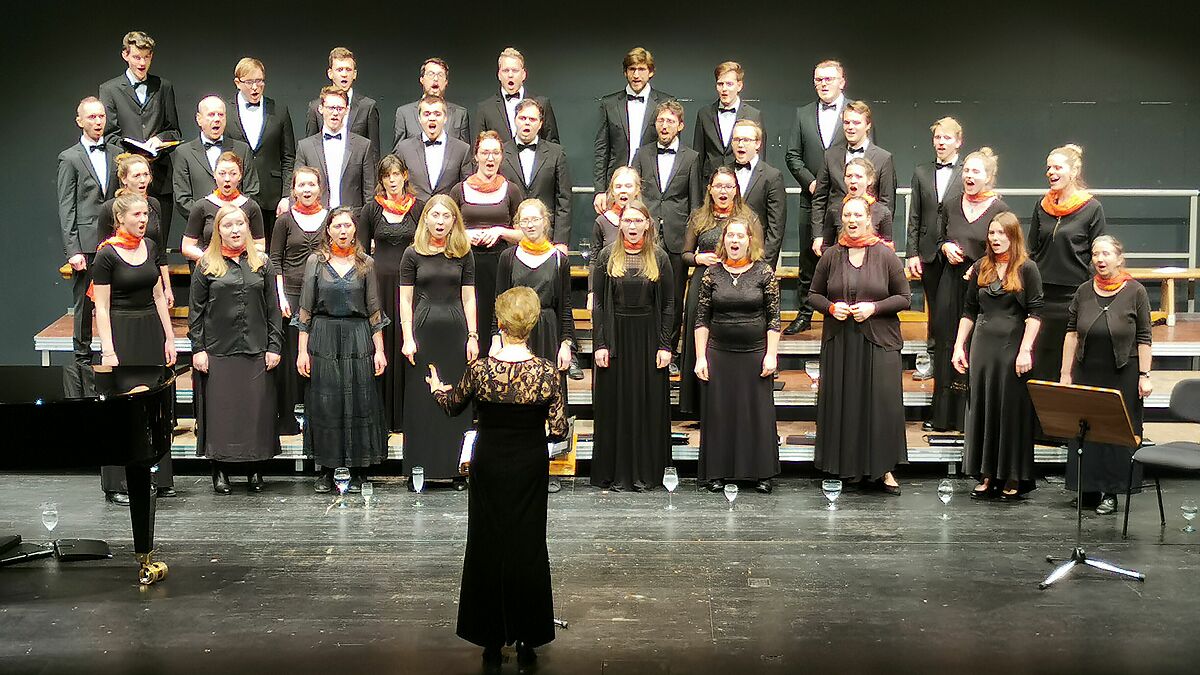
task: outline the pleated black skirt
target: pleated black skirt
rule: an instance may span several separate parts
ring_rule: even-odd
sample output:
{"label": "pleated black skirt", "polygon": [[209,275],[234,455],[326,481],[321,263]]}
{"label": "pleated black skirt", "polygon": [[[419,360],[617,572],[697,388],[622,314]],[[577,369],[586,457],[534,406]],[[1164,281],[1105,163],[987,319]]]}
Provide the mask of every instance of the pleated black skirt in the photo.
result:
{"label": "pleated black skirt", "polygon": [[263,354],[253,355],[210,356],[208,374],[196,372],[193,379],[194,405],[196,413],[196,454],[220,462],[254,462],[267,460],[279,454],[280,448],[276,416],[277,393],[275,375],[279,368],[267,372]]}
{"label": "pleated black skirt", "polygon": [[459,460],[464,433],[472,427],[473,415],[471,408],[454,417],[449,417],[435,401],[425,380],[429,364],[435,364],[442,382],[458,384],[466,369],[465,345],[467,337],[466,323],[461,305],[421,302],[414,309],[413,329],[417,347],[415,367],[402,358],[405,379],[404,424],[404,463],[406,471],[416,466],[423,467],[427,479],[447,479],[459,477]]}
{"label": "pleated black skirt", "polygon": [[773,396],[773,379],[760,377],[765,350],[750,352],[731,352],[718,350],[710,346],[707,351],[709,382],[701,383],[700,446],[697,470],[698,480],[760,480],[772,477],[780,472],[776,418]]}
{"label": "pleated black skirt", "polygon": [[374,347],[368,322],[365,318],[348,317],[344,318],[315,315],[312,321],[308,345],[311,364],[311,374],[305,405],[304,447],[322,467],[365,467],[381,463],[387,456],[387,431],[383,422],[383,409],[378,383],[374,375],[373,358]]}

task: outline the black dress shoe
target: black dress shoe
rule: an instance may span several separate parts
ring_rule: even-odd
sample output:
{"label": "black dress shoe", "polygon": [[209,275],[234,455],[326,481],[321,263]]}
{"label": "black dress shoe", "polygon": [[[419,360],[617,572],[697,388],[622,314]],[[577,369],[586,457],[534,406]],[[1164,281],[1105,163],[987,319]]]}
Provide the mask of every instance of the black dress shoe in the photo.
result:
{"label": "black dress shoe", "polygon": [[248,489],[252,492],[261,492],[264,488],[264,480],[261,472],[256,472],[248,475]]}
{"label": "black dress shoe", "polygon": [[924,421],[921,425],[922,431],[935,431],[934,427],[931,421]]}
{"label": "black dress shoe", "polygon": [[107,502],[122,506],[129,506],[129,497],[127,493],[115,491],[105,492],[105,497]]}
{"label": "black dress shoe", "polygon": [[755,489],[758,492],[762,494],[770,494],[773,489],[773,485],[771,479],[765,479],[757,482]]}
{"label": "black dress shoe", "polygon": [[783,333],[790,336],[798,334],[810,328],[811,324],[811,317],[797,317],[784,329]]}
{"label": "black dress shoe", "polygon": [[725,485],[725,481],[718,479],[708,482],[707,488],[710,492],[717,493],[723,491]]}
{"label": "black dress shoe", "polygon": [[576,381],[584,379],[584,373],[578,361],[578,357],[573,354],[567,373],[569,378]]}
{"label": "black dress shoe", "polygon": [[218,494],[227,495],[231,493],[231,487],[229,483],[227,473],[223,470],[218,470],[213,473],[212,479],[214,492]]}
{"label": "black dress shoe", "polygon": [[970,496],[971,499],[983,500],[995,498],[996,494],[990,484],[983,490],[979,490],[978,487],[983,484],[981,483],[975,486],[971,491]]}
{"label": "black dress shoe", "polygon": [[533,648],[528,646],[523,642],[517,642],[516,646],[518,665],[523,669],[530,667],[536,664],[537,660],[537,656]]}
{"label": "black dress shoe", "polygon": [[166,498],[172,498],[177,496],[177,491],[171,486],[166,487],[158,488],[156,494],[157,497]]}
{"label": "black dress shoe", "polygon": [[315,492],[319,494],[324,494],[332,491],[332,470],[322,471],[316,478],[314,486]]}
{"label": "black dress shoe", "polygon": [[467,486],[465,478],[461,477],[457,477],[453,479],[453,489],[460,492],[466,490]]}
{"label": "black dress shoe", "polygon": [[1115,513],[1117,509],[1117,499],[1115,495],[1111,494],[1105,494],[1101,500],[1100,504],[1095,509],[1095,513],[1098,515],[1111,515]]}
{"label": "black dress shoe", "polygon": [[548,482],[548,493],[552,494],[560,492],[562,488],[560,480],[552,477]]}
{"label": "black dress shoe", "polygon": [[483,650],[482,657],[483,668],[485,673],[500,673],[503,661],[502,647],[498,646],[493,646],[487,647]]}

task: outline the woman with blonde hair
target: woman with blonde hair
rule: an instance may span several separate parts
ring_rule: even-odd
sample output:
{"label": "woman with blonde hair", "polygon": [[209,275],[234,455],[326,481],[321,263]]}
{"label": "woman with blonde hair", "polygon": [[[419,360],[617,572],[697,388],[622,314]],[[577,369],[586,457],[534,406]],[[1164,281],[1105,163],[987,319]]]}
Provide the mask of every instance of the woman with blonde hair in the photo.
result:
{"label": "woman with blonde hair", "polygon": [[459,473],[459,456],[464,432],[472,427],[471,415],[445,416],[432,396],[424,391],[424,379],[430,365],[436,365],[447,381],[459,381],[469,364],[479,356],[479,337],[477,321],[474,256],[456,201],[445,195],[434,195],[425,206],[418,222],[413,244],[403,255],[401,263],[399,312],[403,339],[402,353],[405,361],[404,450],[404,468],[424,467],[426,479],[453,479],[455,490],[465,489],[465,483]]}
{"label": "woman with blonde hair", "polygon": [[597,252],[619,239],[619,223],[622,212],[631,201],[639,200],[641,196],[641,180],[637,169],[630,166],[621,166],[612,174],[606,194],[608,208],[597,216],[593,226],[591,247]]}
{"label": "woman with blonde hair", "polygon": [[245,213],[237,206],[227,205],[216,211],[212,236],[191,277],[189,326],[194,377],[196,454],[211,459],[213,488],[218,494],[230,494],[229,471],[232,466],[241,467],[252,493],[263,490],[262,464],[280,452],[277,424],[275,372],[283,350],[282,318],[276,290],[276,272],[268,259],[253,246]]}
{"label": "woman with blonde hair", "polygon": [[595,426],[591,484],[604,489],[643,491],[661,484],[663,471],[670,457],[670,406],[667,367],[671,359],[673,296],[671,267],[666,252],[656,244],[655,223],[647,206],[638,199],[629,203],[621,214],[620,238],[602,250],[593,265],[594,310],[593,317]]}

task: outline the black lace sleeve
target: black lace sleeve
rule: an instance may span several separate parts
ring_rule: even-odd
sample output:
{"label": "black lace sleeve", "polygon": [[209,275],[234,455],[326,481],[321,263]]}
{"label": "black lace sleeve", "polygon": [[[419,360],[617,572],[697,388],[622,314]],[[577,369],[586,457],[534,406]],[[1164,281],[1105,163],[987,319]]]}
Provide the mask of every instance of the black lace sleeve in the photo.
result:
{"label": "black lace sleeve", "polygon": [[382,310],[382,303],[373,259],[367,268],[364,281],[368,319],[372,333],[381,331],[392,322]]}
{"label": "black lace sleeve", "polygon": [[468,366],[458,384],[449,389],[444,389],[433,393],[436,403],[450,416],[456,416],[462,413],[470,402],[474,399],[479,389],[479,385],[483,378],[483,369],[486,363],[486,359],[477,359]]}
{"label": "black lace sleeve", "polygon": [[780,288],[778,278],[768,264],[764,266],[765,285],[764,290],[764,310],[766,314],[767,331],[781,332],[780,301]]}
{"label": "black lace sleeve", "polygon": [[554,441],[566,440],[569,433],[569,425],[566,410],[566,403],[563,390],[559,383],[559,376],[557,371],[551,363],[551,368],[547,369],[544,375],[544,379],[548,387],[550,396],[547,420],[549,440]]}
{"label": "black lace sleeve", "polygon": [[714,265],[707,268],[701,278],[699,290],[695,326],[709,328],[712,314],[712,298],[715,282],[714,275],[719,266]]}

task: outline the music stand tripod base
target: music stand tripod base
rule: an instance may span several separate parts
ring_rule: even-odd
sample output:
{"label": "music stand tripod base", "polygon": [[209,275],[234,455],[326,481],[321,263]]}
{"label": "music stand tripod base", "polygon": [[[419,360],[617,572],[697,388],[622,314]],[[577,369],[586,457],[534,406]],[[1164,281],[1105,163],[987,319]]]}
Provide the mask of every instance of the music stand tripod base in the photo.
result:
{"label": "music stand tripod base", "polygon": [[1144,582],[1146,577],[1143,573],[1118,567],[1102,560],[1088,558],[1084,550],[1076,546],[1072,551],[1070,558],[1065,559],[1052,556],[1046,556],[1047,562],[1053,563],[1066,560],[1058,567],[1043,581],[1038,586],[1039,590],[1043,590],[1065,577],[1077,565],[1085,565],[1122,576],[1140,582]]}

